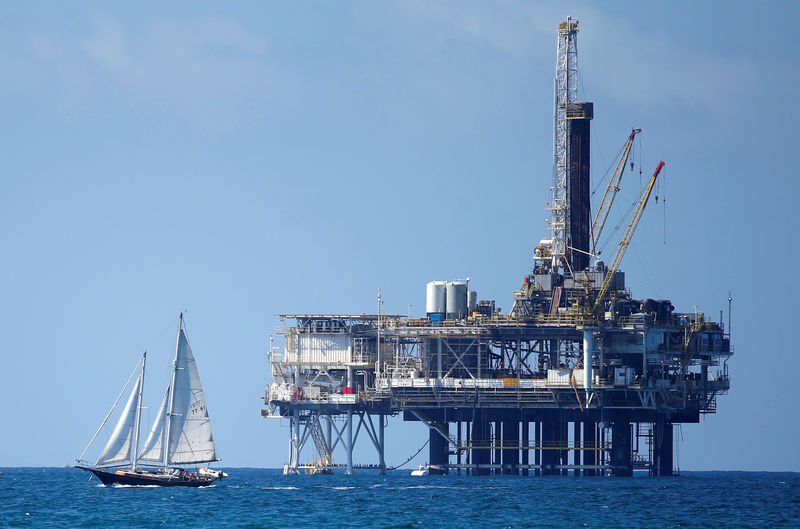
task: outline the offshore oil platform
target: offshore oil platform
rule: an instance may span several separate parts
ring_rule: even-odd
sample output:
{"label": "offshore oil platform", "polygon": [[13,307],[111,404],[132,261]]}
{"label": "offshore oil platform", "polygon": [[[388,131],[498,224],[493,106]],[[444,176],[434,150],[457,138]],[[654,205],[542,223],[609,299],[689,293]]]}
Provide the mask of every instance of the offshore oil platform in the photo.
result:
{"label": "offshore oil platform", "polygon": [[[327,473],[335,469],[375,468],[385,473],[385,431],[388,417],[402,414],[403,420],[420,422],[429,429],[427,473],[465,472],[472,474],[631,476],[636,469],[660,476],[674,475],[673,426],[682,423],[698,423],[701,415],[716,412],[716,399],[730,388],[727,361],[733,351],[723,323],[709,320],[702,312],[678,313],[669,300],[633,299],[619,267],[664,163],[659,163],[635,206],[612,261],[607,265],[597,257],[597,245],[615,197],[638,129],[631,131],[593,220],[590,205],[590,125],[594,104],[577,100],[577,20],[569,18],[558,26],[554,124],[554,165],[548,236],[534,249],[533,266],[513,296],[513,308],[505,314],[469,289],[469,279],[427,283],[425,318],[382,314],[379,292],[377,314],[281,314],[284,350],[270,345],[269,360],[274,381],[266,388],[264,416],[289,420],[290,454],[284,473]],[[378,453],[374,464],[354,465],[354,445],[364,431]],[[303,449],[313,445],[317,459],[302,461]],[[335,448],[345,453],[346,462],[333,463]]]}

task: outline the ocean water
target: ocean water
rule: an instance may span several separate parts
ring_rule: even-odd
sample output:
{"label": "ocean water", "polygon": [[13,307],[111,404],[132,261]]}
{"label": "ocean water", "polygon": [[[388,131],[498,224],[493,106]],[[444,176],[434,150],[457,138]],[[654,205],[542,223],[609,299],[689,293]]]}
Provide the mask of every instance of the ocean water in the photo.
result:
{"label": "ocean water", "polygon": [[73,527],[168,528],[189,527],[215,528],[373,528],[516,527],[663,528],[742,528],[781,527],[800,528],[800,473],[716,472],[684,472],[680,477],[656,478],[641,476],[629,478],[522,477],[410,476],[408,470],[391,471],[384,477],[370,470],[352,475],[283,476],[278,469],[226,469],[231,476],[212,487],[197,489],[140,487],[103,487],[85,472],[69,468],[3,468],[0,477],[0,527],[68,528]]}

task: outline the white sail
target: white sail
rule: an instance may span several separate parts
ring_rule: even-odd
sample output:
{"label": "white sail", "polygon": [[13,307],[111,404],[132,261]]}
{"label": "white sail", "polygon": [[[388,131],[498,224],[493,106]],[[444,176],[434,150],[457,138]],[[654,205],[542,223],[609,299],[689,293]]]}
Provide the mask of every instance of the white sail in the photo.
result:
{"label": "white sail", "polygon": [[163,448],[164,427],[167,412],[169,393],[168,387],[165,395],[138,459],[141,461],[156,462],[160,463],[164,461]]}
{"label": "white sail", "polygon": [[171,417],[169,429],[167,464],[180,464],[210,462],[218,460],[215,449],[207,408],[201,383],[194,358],[184,332],[180,327],[176,355]]}
{"label": "white sail", "polygon": [[134,433],[136,422],[136,416],[138,409],[139,395],[141,387],[142,372],[135,383],[125,407],[115,427],[109,440],[103,450],[95,465],[97,466],[106,465],[115,465],[131,461],[133,447]]}

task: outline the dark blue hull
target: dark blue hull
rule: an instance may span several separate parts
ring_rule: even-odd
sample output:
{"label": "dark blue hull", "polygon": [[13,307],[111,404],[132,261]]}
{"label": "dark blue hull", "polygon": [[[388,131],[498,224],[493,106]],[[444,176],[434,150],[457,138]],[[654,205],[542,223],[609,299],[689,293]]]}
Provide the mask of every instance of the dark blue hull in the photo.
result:
{"label": "dark blue hull", "polygon": [[103,484],[107,486],[119,485],[136,486],[192,487],[198,487],[207,486],[217,479],[211,477],[201,476],[191,473],[184,473],[181,475],[177,475],[161,472],[123,470],[110,471],[78,466],[77,468],[91,472],[100,479]]}

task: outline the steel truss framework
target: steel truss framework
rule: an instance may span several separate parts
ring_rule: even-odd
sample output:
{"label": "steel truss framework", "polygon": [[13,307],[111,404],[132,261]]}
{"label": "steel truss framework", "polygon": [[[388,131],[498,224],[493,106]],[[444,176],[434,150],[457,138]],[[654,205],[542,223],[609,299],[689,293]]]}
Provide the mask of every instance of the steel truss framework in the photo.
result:
{"label": "steel truss framework", "polygon": [[[385,430],[387,418],[384,413],[375,413],[362,409],[320,406],[312,410],[301,406],[296,406],[294,412],[286,415],[290,422],[290,450],[289,461],[284,468],[284,474],[299,474],[303,469],[308,473],[326,473],[334,469],[344,469],[346,474],[352,474],[354,469],[377,469],[381,475],[386,473],[385,454]],[[377,463],[355,465],[353,459],[354,448],[362,431],[366,433],[377,453]],[[310,439],[314,444],[320,459],[305,463],[301,462],[301,454]],[[343,448],[346,458],[346,464],[336,464],[333,459],[333,452],[339,445]]]}
{"label": "steel truss framework", "polygon": [[[373,349],[381,343],[383,367],[379,377],[375,365],[355,371],[348,365],[321,366],[288,361],[281,355],[272,355],[273,375],[284,380],[269,387],[267,399],[270,415],[290,419],[290,455],[286,473],[318,468],[375,468],[385,472],[384,431],[387,416],[402,413],[405,420],[423,422],[429,429],[429,462],[440,471],[548,473],[570,471],[627,474],[640,467],[664,475],[672,473],[672,424],[698,421],[700,414],[716,411],[716,397],[729,389],[727,369],[721,361],[731,354],[721,324],[706,323],[691,326],[640,322],[621,327],[586,327],[501,322],[474,323],[462,322],[445,326],[417,326],[397,320],[383,325],[350,327],[350,336]],[[353,449],[362,430],[366,432],[378,454],[377,464],[354,465]],[[301,463],[301,451],[313,440],[321,459],[307,464]],[[334,464],[332,455],[337,446],[345,451],[346,465]],[[709,377],[709,367],[722,367],[714,379]],[[307,389],[321,385],[327,393]],[[353,389],[353,394],[341,393],[343,388]]]}
{"label": "steel truss framework", "polygon": [[577,22],[568,18],[566,22],[561,23],[558,30],[556,70],[554,93],[554,159],[552,193],[552,200],[548,206],[551,213],[549,224],[553,245],[551,253],[557,259],[566,255],[567,237],[570,232],[569,220],[570,142],[570,121],[567,117],[568,103],[577,101],[578,72],[577,51]]}

